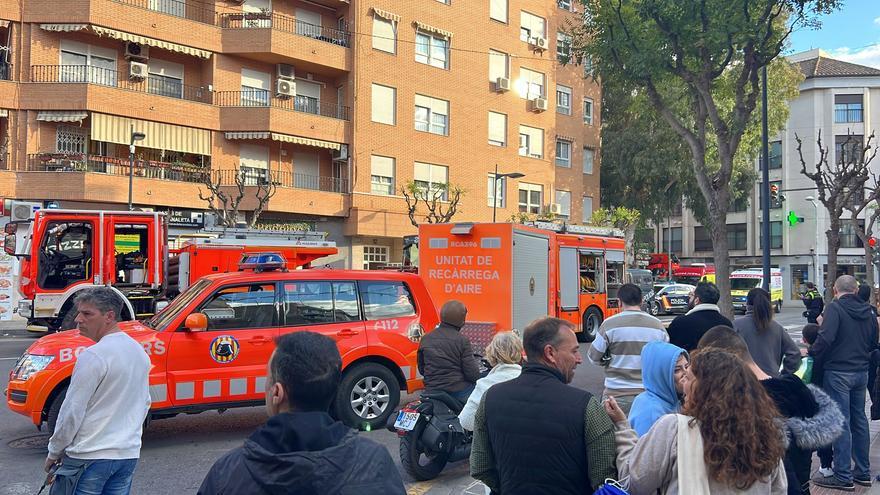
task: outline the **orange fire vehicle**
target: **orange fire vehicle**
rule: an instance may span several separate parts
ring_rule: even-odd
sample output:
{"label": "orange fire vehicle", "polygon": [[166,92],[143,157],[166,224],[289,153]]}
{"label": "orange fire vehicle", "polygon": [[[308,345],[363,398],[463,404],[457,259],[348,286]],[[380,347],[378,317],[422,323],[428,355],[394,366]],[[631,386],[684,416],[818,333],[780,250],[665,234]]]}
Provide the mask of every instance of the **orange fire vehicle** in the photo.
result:
{"label": "orange fire vehicle", "polygon": [[187,241],[180,249],[171,251],[167,247],[167,222],[164,213],[146,212],[45,209],[34,212],[29,220],[6,224],[5,252],[21,258],[18,289],[22,296],[17,312],[28,320],[28,329],[34,331],[53,331],[72,328],[75,315],[71,310],[74,294],[87,287],[111,286],[125,301],[122,320],[149,318],[164,304],[203,275],[235,271],[244,252],[274,251],[282,253],[290,267],[303,266],[320,257],[336,254],[335,243],[324,240],[323,233],[260,232],[237,229],[208,231],[215,238],[197,238]]}
{"label": "orange fire vehicle", "polygon": [[715,282],[715,266],[695,263],[688,265],[683,265],[673,269],[673,278],[676,283],[686,284],[695,286],[701,281]]}
{"label": "orange fire vehicle", "polygon": [[625,247],[622,235],[612,229],[574,226],[561,227],[556,224],[537,222],[529,226],[505,223],[426,224],[419,228],[419,273],[438,307],[450,299],[462,300],[468,308],[468,327],[462,331],[476,344],[485,344],[496,331],[515,328],[521,330],[537,317],[549,315],[567,320],[575,324],[580,341],[593,341],[602,320],[620,311],[616,294],[625,277]]}

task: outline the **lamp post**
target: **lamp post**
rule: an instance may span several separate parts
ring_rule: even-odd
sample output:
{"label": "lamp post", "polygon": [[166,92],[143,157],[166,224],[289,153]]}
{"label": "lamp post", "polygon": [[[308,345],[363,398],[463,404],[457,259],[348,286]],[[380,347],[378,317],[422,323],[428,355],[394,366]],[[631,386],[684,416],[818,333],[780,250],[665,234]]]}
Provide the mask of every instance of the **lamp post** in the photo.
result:
{"label": "lamp post", "polygon": [[133,211],[132,197],[133,191],[133,172],[134,164],[135,142],[145,139],[146,135],[141,132],[135,132],[133,124],[131,127],[129,153],[130,168],[129,173],[128,210]]}
{"label": "lamp post", "polygon": [[498,200],[498,182],[500,179],[509,178],[515,179],[524,177],[525,175],[521,173],[517,172],[513,172],[501,174],[498,173],[498,166],[496,162],[495,166],[495,170],[493,178],[493,224],[496,220],[496,212]]}
{"label": "lamp post", "polygon": [[808,196],[804,199],[813,205],[815,213],[815,239],[816,243],[813,252],[814,274],[815,282],[817,285],[817,289],[824,294],[824,284],[821,280],[825,277],[820,277],[818,248],[820,244],[819,211],[818,202],[813,196]]}

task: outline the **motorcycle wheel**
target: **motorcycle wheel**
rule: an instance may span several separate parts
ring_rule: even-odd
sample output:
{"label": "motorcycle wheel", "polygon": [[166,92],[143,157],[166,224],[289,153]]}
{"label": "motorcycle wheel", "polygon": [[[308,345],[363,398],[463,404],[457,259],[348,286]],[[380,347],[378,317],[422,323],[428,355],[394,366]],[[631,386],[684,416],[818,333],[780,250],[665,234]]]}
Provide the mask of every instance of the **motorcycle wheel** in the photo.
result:
{"label": "motorcycle wheel", "polygon": [[400,438],[399,451],[400,460],[405,471],[414,479],[420,481],[425,481],[433,479],[438,476],[447,463],[448,453],[429,453],[425,452],[419,441],[426,424],[425,422],[421,422],[411,431]]}

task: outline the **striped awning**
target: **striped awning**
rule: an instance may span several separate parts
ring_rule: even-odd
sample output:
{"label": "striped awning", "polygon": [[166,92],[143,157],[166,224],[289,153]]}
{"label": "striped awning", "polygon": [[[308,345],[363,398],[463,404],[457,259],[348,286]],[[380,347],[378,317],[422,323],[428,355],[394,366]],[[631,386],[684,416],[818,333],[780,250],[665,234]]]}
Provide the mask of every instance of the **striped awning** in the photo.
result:
{"label": "striped awning", "polygon": [[204,59],[208,59],[213,54],[209,51],[147,37],[93,25],[91,28],[98,36],[105,36],[124,41],[129,41],[162,49],[186,54]]}
{"label": "striped awning", "polygon": [[400,16],[384,10],[372,6],[372,10],[375,15],[381,17],[388,20],[392,22],[400,22]]}
{"label": "striped awning", "polygon": [[84,30],[88,27],[88,24],[40,24],[40,28],[47,31],[62,32],[72,32]]}
{"label": "striped awning", "polygon": [[415,21],[414,23],[417,28],[422,31],[434,33],[447,38],[451,38],[453,36],[452,32],[435,27],[426,24],[419,21]]}
{"label": "striped awning", "polygon": [[168,150],[207,156],[211,156],[211,131],[207,130],[116,116],[98,113],[92,113],[90,140],[126,145],[130,144],[132,130],[146,134],[145,138],[137,144],[143,147],[162,150]]}
{"label": "striped awning", "polygon": [[285,134],[270,132],[265,132],[239,131],[237,132],[225,132],[226,139],[234,140],[263,139],[269,139],[280,142],[284,142],[335,150],[341,150],[342,144],[333,142]]}
{"label": "striped awning", "polygon": [[40,111],[37,115],[37,121],[54,122],[81,122],[88,117],[88,112],[82,111]]}

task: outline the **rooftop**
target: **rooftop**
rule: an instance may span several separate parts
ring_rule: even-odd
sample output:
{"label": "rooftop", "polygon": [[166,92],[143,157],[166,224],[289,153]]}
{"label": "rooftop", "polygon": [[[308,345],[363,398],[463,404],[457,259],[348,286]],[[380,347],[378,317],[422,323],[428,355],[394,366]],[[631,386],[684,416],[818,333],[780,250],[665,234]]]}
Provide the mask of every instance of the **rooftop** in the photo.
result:
{"label": "rooftop", "polygon": [[880,69],[865,66],[830,58],[827,53],[819,49],[806,51],[786,57],[792,62],[797,64],[807,79],[813,78],[830,77],[839,77],[880,76]]}

